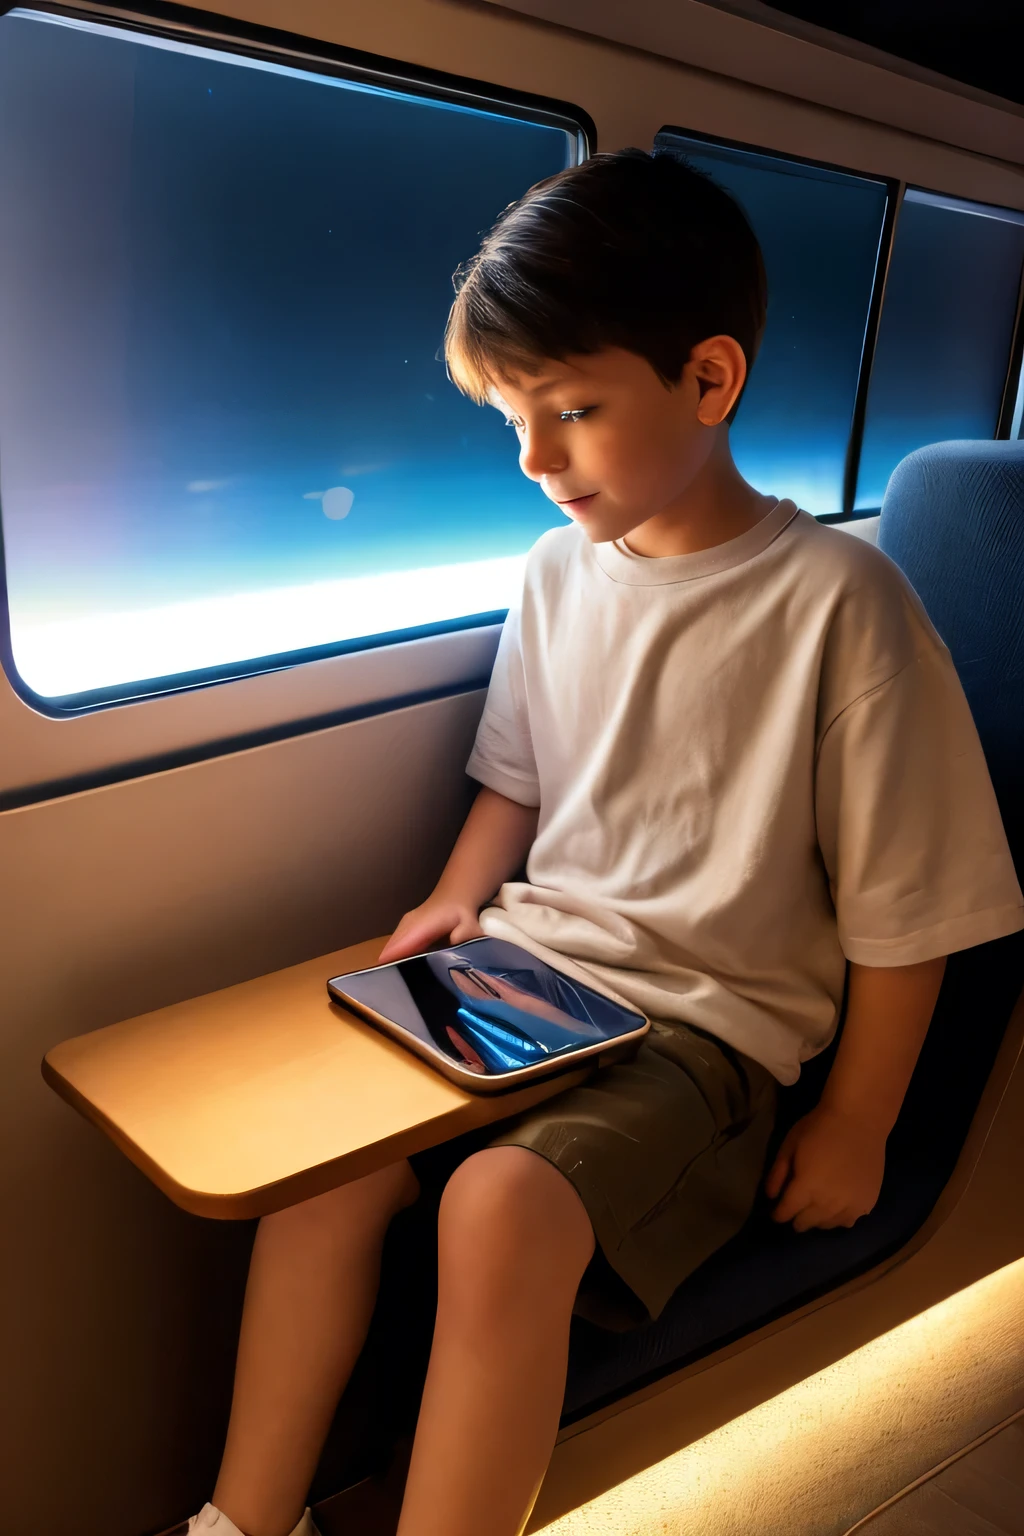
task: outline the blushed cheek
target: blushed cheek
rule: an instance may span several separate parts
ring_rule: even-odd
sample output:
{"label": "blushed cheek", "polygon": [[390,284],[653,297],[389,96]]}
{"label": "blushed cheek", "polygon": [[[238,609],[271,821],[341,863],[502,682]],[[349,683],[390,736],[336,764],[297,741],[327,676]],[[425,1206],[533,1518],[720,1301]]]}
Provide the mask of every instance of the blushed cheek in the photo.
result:
{"label": "blushed cheek", "polygon": [[593,483],[618,504],[632,506],[648,494],[651,475],[650,457],[640,433],[635,440],[615,443],[613,450],[605,453],[593,468]]}
{"label": "blushed cheek", "polygon": [[659,499],[665,488],[675,480],[680,466],[680,450],[686,447],[680,442],[672,420],[653,408],[647,412],[636,412],[616,442],[615,482],[631,501],[640,498],[646,503]]}
{"label": "blushed cheek", "polygon": [[623,465],[617,480],[617,499],[622,506],[628,507],[646,516],[652,515],[665,500],[673,479],[672,471],[674,467],[650,451],[641,450],[634,454],[628,464]]}

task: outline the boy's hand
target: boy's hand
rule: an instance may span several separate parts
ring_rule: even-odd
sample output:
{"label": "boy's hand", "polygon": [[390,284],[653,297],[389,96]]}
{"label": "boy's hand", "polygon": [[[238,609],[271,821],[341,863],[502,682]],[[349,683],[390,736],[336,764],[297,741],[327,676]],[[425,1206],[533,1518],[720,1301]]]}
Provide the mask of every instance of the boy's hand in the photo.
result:
{"label": "boy's hand", "polygon": [[821,1103],[790,1128],[766,1180],[765,1189],[770,1198],[781,1196],[772,1217],[777,1223],[792,1221],[794,1230],[801,1232],[813,1228],[849,1227],[874,1207],[881,1188],[885,1158],[885,1135],[865,1120]]}
{"label": "boy's hand", "polygon": [[389,963],[423,951],[441,939],[459,943],[482,936],[477,914],[505,881],[522,866],[536,832],[539,809],[522,805],[485,786],[475,800],[438,884],[426,901],[403,916],[394,933],[381,951],[379,963]]}
{"label": "boy's hand", "polygon": [[457,944],[483,935],[477,919],[477,910],[457,901],[433,895],[424,903],[404,915],[392,936],[382,950],[377,963],[387,963],[422,952],[439,940],[448,940]]}

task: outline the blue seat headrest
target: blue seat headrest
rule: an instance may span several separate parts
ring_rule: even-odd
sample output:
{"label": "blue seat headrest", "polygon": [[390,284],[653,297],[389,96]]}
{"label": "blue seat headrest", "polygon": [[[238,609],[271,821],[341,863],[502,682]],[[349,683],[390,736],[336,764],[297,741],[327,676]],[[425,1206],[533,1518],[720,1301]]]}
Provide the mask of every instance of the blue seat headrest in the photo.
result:
{"label": "blue seat headrest", "polygon": [[952,656],[975,719],[1018,870],[1024,875],[1024,512],[1024,442],[958,441],[934,444],[911,453],[893,471],[882,505],[878,546],[903,569]]}

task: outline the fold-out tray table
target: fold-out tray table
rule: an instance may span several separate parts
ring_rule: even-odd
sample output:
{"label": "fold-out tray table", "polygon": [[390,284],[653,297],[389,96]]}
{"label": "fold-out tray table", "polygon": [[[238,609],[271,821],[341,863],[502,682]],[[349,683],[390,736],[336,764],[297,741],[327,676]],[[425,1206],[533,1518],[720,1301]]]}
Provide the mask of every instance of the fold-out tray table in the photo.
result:
{"label": "fold-out tray table", "polygon": [[330,1000],[325,987],[328,977],[374,964],[384,940],[378,939],[61,1042],[46,1053],[42,1074],[53,1089],[95,1124],[176,1204],[197,1215],[235,1219],[267,1214],[363,1176],[397,1160],[527,1108],[582,1080],[584,1069],[504,1094],[470,1095]]}

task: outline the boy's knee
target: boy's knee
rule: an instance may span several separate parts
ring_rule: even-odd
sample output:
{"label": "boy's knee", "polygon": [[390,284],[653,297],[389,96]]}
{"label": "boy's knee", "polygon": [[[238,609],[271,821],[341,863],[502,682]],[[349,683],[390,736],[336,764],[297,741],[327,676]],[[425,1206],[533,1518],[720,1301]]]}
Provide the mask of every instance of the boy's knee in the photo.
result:
{"label": "boy's knee", "polygon": [[553,1169],[534,1154],[522,1148],[489,1148],[469,1158],[456,1169],[446,1186],[442,1200],[440,1218],[442,1227],[465,1226],[479,1232],[494,1227],[498,1233],[527,1224],[535,1213],[538,1186]]}
{"label": "boy's knee", "polygon": [[552,1281],[560,1272],[576,1284],[592,1253],[594,1241],[589,1219],[576,1190],[552,1164],[524,1147],[489,1148],[463,1162],[446,1185],[439,1215],[439,1241],[442,1263],[450,1257],[453,1269],[482,1279],[488,1275],[523,1281],[532,1270]]}

